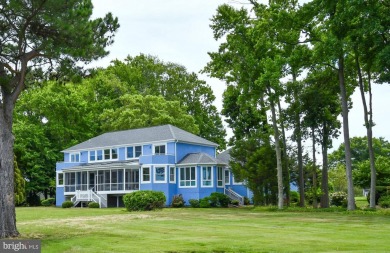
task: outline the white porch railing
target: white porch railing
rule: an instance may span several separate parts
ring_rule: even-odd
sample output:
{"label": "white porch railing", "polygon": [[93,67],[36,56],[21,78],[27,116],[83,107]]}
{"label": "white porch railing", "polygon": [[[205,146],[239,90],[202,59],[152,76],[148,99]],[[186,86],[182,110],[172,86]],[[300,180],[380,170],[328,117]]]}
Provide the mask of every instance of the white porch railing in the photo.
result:
{"label": "white porch railing", "polygon": [[244,203],[244,197],[237,193],[229,187],[230,188],[224,188],[224,194],[228,196],[230,199],[234,200],[238,200],[240,205],[243,205]]}

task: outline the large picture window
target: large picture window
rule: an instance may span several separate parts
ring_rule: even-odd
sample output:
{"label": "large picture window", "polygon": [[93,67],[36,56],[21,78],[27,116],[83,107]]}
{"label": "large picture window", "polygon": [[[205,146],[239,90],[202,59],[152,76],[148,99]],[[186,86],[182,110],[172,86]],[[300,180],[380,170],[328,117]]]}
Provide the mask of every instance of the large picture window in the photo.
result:
{"label": "large picture window", "polygon": [[212,167],[210,166],[203,166],[202,169],[202,179],[201,181],[202,187],[211,187],[213,186],[212,181]]}
{"label": "large picture window", "polygon": [[158,183],[162,183],[166,182],[166,178],[165,167],[155,167],[154,180],[154,181]]}
{"label": "large picture window", "polygon": [[181,168],[180,169],[180,187],[196,187],[196,167],[183,167]]}

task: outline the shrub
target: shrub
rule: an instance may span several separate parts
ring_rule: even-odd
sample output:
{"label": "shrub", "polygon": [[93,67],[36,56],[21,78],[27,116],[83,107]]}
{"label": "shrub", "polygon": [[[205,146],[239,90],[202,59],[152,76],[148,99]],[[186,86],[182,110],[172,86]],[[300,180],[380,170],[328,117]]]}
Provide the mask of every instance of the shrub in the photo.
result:
{"label": "shrub", "polygon": [[200,207],[200,203],[198,199],[190,199],[189,202],[190,206],[194,208],[199,208]]}
{"label": "shrub", "polygon": [[382,196],[379,200],[379,206],[383,208],[389,208],[390,206],[390,195],[386,196]]}
{"label": "shrub", "polygon": [[298,192],[294,191],[290,191],[290,202],[293,203],[298,203],[300,201],[300,197]]}
{"label": "shrub", "polygon": [[210,198],[211,197],[206,197],[199,200],[199,207],[202,208],[210,208],[211,206],[210,201],[211,203]]}
{"label": "shrub", "polygon": [[[375,200],[375,204],[378,205],[379,203],[379,199],[383,196],[387,195],[387,188],[389,187],[383,186],[377,186],[376,189]],[[367,200],[369,204],[370,202],[370,192],[368,192],[367,196]]]}
{"label": "shrub", "polygon": [[344,192],[335,192],[330,195],[331,199],[331,205],[340,206],[346,207],[347,205],[347,194]]}
{"label": "shrub", "polygon": [[237,206],[239,205],[239,201],[237,200],[232,200],[231,203],[232,205]]}
{"label": "shrub", "polygon": [[89,204],[88,202],[88,207],[91,208],[100,208],[100,207],[99,203],[95,202],[90,202]]}
{"label": "shrub", "polygon": [[176,194],[173,198],[172,203],[171,201],[171,206],[177,208],[184,207],[185,203],[185,202],[181,194],[177,195]]}
{"label": "shrub", "polygon": [[141,211],[152,210],[161,208],[165,205],[166,199],[166,198],[163,192],[159,191],[143,190],[139,191],[137,191],[127,194],[123,197],[123,200],[127,210],[130,211]]}
{"label": "shrub", "polygon": [[249,198],[245,196],[244,199],[244,205],[249,205],[250,203],[250,199]]}
{"label": "shrub", "polygon": [[62,208],[69,208],[73,207],[74,203],[71,201],[64,201],[62,204]]}
{"label": "shrub", "polygon": [[213,193],[212,192],[209,198],[210,200],[210,205],[213,207],[228,207],[228,206],[230,202],[230,198],[226,195],[222,193],[216,192]]}
{"label": "shrub", "polygon": [[41,203],[42,206],[51,206],[55,204],[55,199],[53,198],[47,198],[49,199],[42,200]]}

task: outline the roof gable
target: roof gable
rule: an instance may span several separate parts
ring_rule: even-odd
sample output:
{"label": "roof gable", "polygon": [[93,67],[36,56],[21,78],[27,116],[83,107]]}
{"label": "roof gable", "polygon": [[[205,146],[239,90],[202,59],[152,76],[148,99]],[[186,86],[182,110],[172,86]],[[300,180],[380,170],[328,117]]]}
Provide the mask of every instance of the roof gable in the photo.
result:
{"label": "roof gable", "polygon": [[225,163],[221,161],[220,160],[209,155],[205,153],[189,153],[191,154],[187,154],[183,159],[178,162],[179,166],[181,164],[223,164]]}
{"label": "roof gable", "polygon": [[170,125],[163,125],[159,126],[135,129],[105,133],[81,143],[66,149],[62,152],[66,152],[99,148],[117,146],[133,145],[140,144],[160,142],[171,141],[175,141],[198,144],[202,145],[211,146],[218,146],[217,144],[212,142],[174,126]]}

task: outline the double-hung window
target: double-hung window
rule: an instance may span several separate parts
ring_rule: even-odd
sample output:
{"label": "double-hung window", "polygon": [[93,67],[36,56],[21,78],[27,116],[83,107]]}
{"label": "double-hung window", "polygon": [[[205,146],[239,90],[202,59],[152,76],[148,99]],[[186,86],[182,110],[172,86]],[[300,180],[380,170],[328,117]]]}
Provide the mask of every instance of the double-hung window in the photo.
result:
{"label": "double-hung window", "polygon": [[71,153],[70,156],[70,162],[80,162],[80,153]]}
{"label": "double-hung window", "polygon": [[202,179],[201,181],[202,187],[211,187],[213,186],[212,181],[212,167],[210,166],[203,166],[202,169]]}
{"label": "double-hung window", "polygon": [[227,169],[226,168],[224,172],[225,176],[224,179],[225,181],[225,185],[230,185],[230,171]]}
{"label": "double-hung window", "polygon": [[169,182],[171,183],[175,183],[176,181],[176,168],[174,167],[170,167],[169,170]]}
{"label": "double-hung window", "polygon": [[179,182],[180,187],[196,187],[196,167],[181,167],[180,170],[180,184]]}
{"label": "double-hung window", "polygon": [[139,157],[142,155],[142,146],[130,146],[126,148],[126,159],[138,158]]}
{"label": "double-hung window", "polygon": [[140,157],[142,154],[142,146],[136,146],[134,147],[135,151],[135,157]]}
{"label": "double-hung window", "polygon": [[165,183],[166,181],[166,174],[165,172],[166,168],[164,167],[155,167],[154,174],[154,182],[159,183]]}
{"label": "double-hung window", "polygon": [[223,167],[217,167],[217,187],[223,187]]}
{"label": "double-hung window", "polygon": [[165,155],[166,153],[166,145],[164,144],[160,144],[162,145],[154,145],[154,154],[157,155]]}
{"label": "double-hung window", "polygon": [[142,167],[142,175],[141,180],[142,178],[142,183],[150,183],[150,167]]}
{"label": "double-hung window", "polygon": [[64,173],[62,172],[58,172],[57,175],[57,186],[64,186]]}

